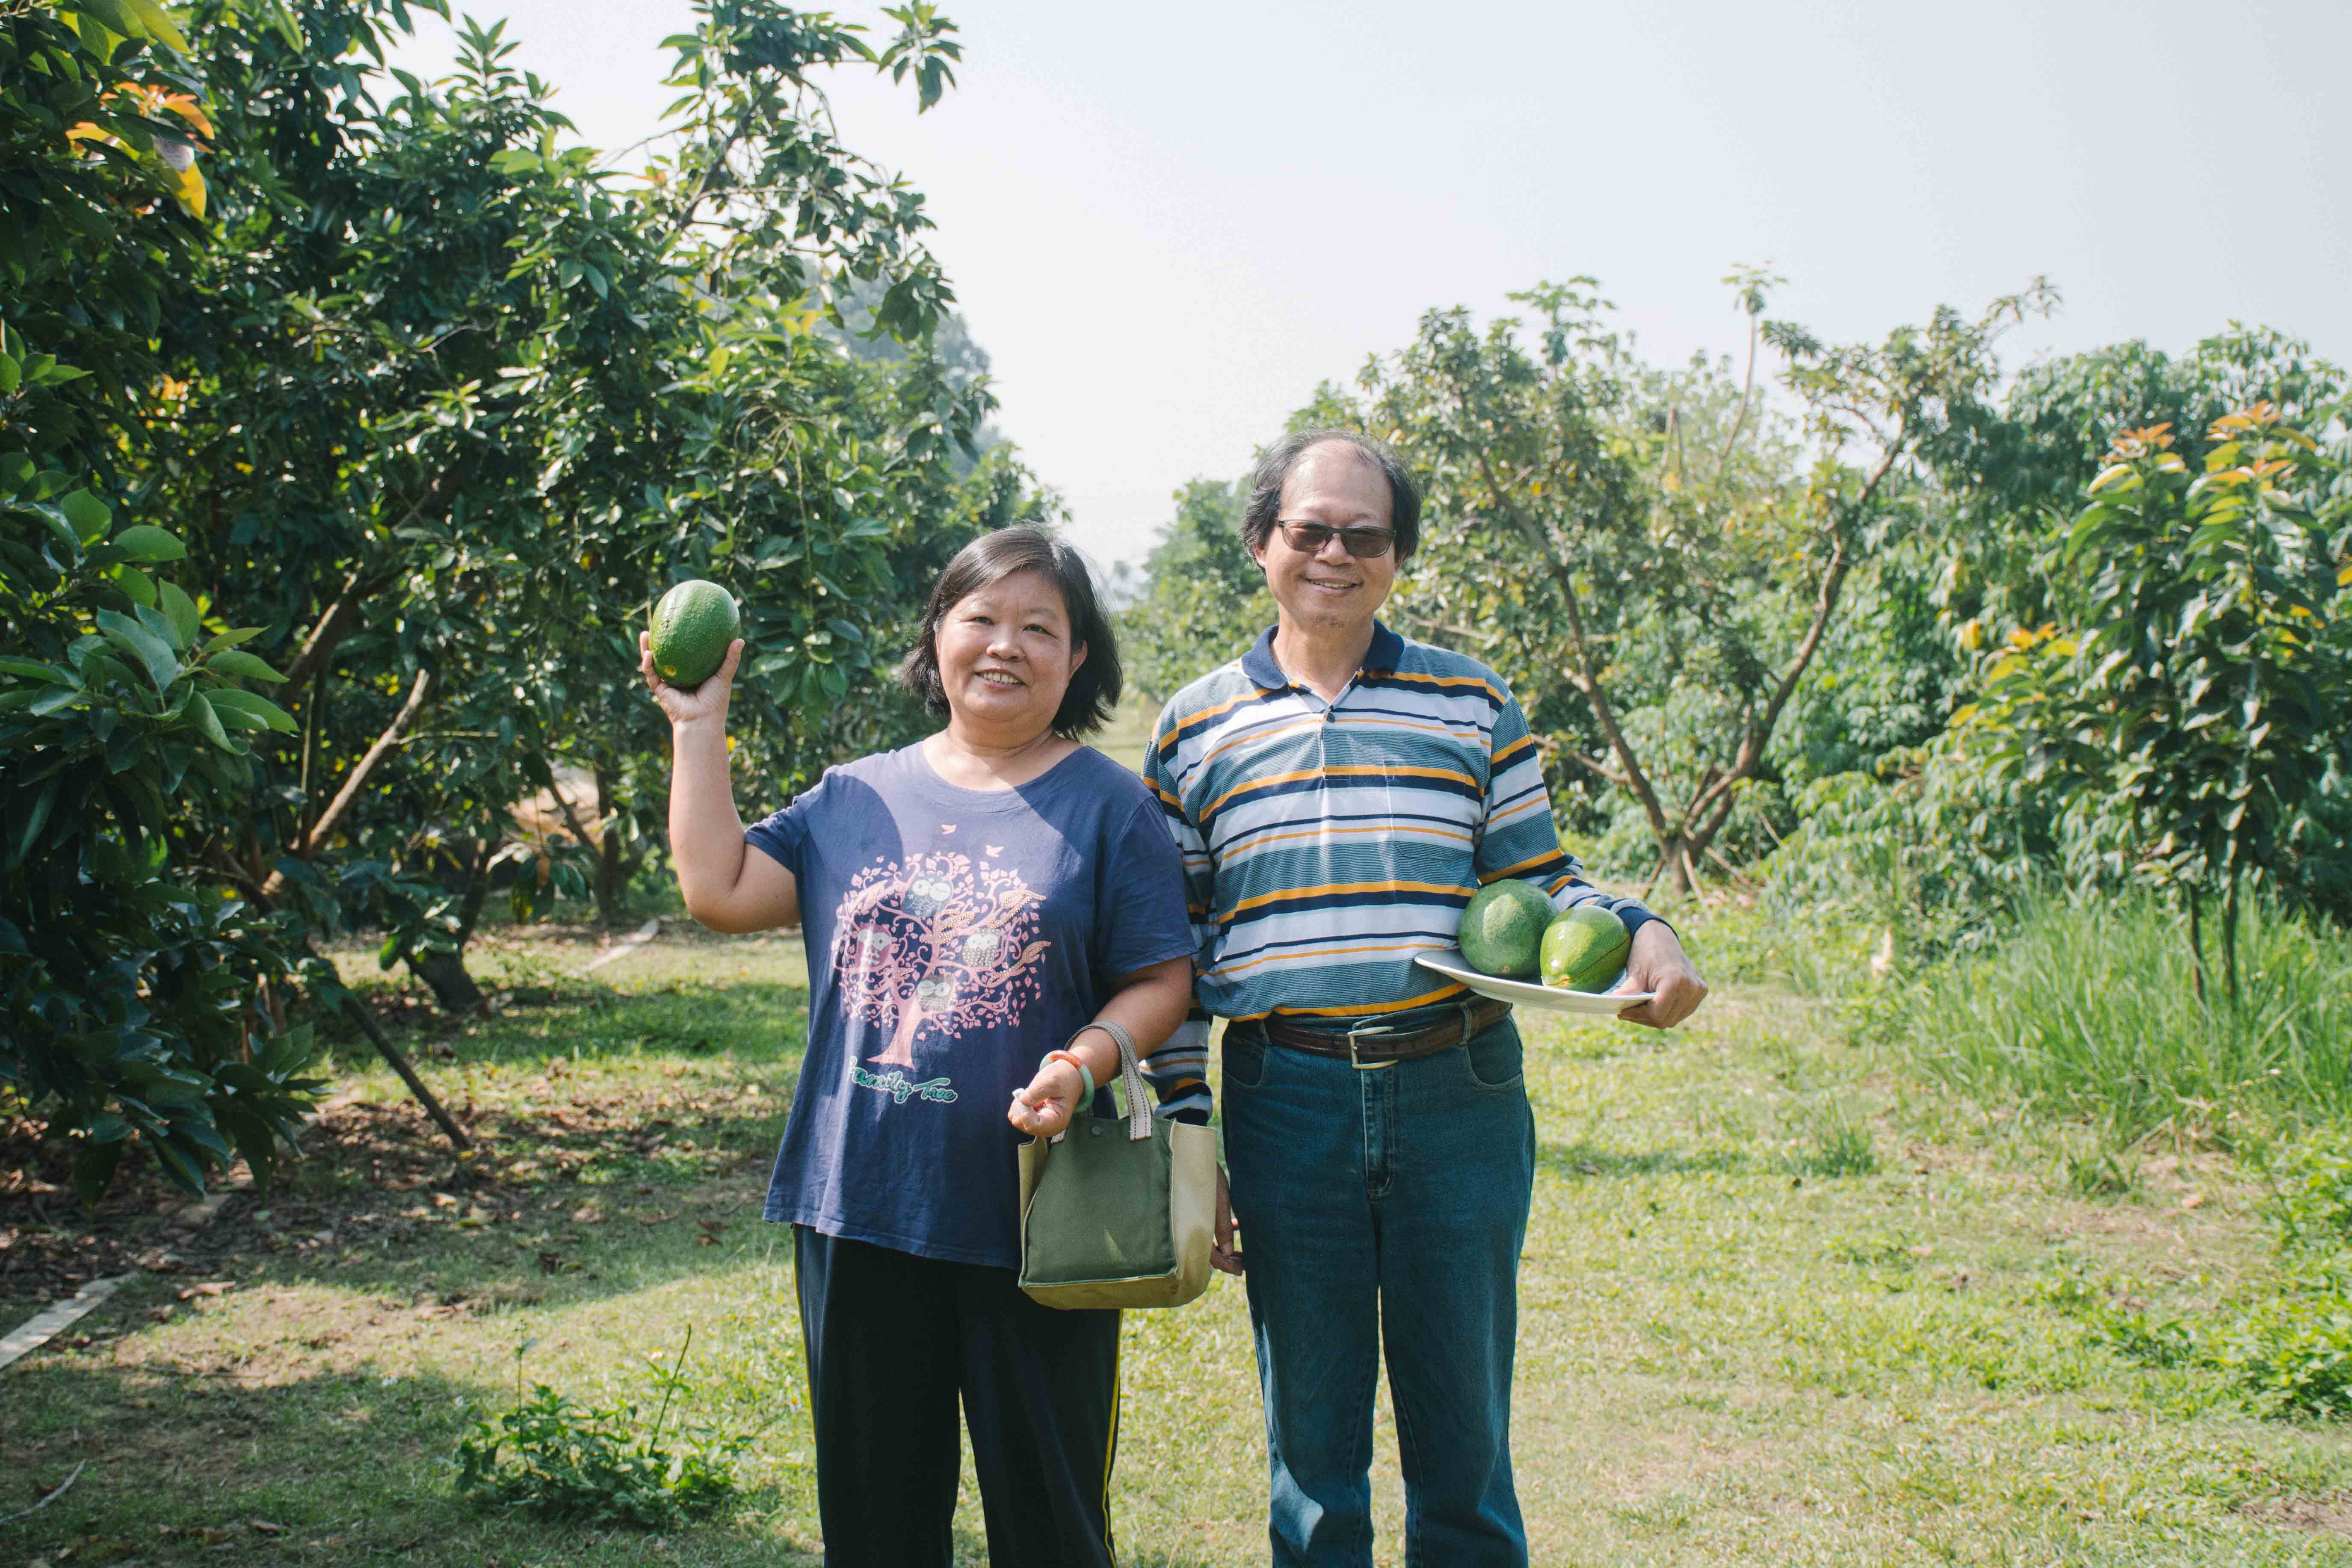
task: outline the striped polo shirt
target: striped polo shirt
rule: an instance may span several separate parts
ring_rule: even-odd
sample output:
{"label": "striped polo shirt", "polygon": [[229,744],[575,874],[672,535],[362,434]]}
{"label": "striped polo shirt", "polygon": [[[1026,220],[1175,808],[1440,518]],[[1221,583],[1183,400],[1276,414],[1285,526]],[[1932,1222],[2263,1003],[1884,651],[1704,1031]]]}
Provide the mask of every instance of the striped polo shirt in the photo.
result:
{"label": "striped polo shirt", "polygon": [[[1362,668],[1331,703],[1284,673],[1273,657],[1271,627],[1246,655],[1184,687],[1162,711],[1145,768],[1181,847],[1196,937],[1196,1000],[1208,1013],[1244,1020],[1276,1014],[1341,1022],[1453,1000],[1466,989],[1412,963],[1454,945],[1462,911],[1477,888],[1510,876],[1532,882],[1559,909],[1591,901],[1619,913],[1632,930],[1656,917],[1637,900],[1603,894],[1560,847],[1539,760],[1522,710],[1499,676],[1471,658],[1402,637],[1378,623]],[[1204,1032],[1185,1029],[1155,1057],[1162,1073],[1193,1049],[1205,1060]]]}

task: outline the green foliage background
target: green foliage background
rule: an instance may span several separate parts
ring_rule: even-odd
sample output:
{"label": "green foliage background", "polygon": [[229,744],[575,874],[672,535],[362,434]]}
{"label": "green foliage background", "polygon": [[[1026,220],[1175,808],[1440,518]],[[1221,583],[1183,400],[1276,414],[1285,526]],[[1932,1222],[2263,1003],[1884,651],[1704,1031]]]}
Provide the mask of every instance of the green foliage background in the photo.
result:
{"label": "green foliage background", "polygon": [[[825,71],[871,68],[908,85],[919,112],[940,101],[961,56],[952,24],[924,4],[885,11],[887,32],[759,0],[711,0],[671,48],[667,132],[640,175],[577,145],[499,27],[464,23],[455,74],[429,84],[381,64],[426,0],[203,0],[173,18],[145,0],[114,0],[0,16],[0,135],[13,171],[0,198],[0,596],[9,662],[0,666],[0,798],[8,804],[0,1075],[76,1149],[89,1191],[140,1141],[190,1187],[235,1148],[260,1168],[299,1110],[310,1044],[292,1005],[341,994],[309,953],[315,933],[366,924],[452,1008],[481,1001],[461,956],[494,892],[522,916],[592,891],[608,921],[655,844],[663,797],[661,725],[635,679],[636,633],[653,599],[682,576],[719,579],[743,601],[748,644],[734,753],[753,799],[782,800],[835,756],[906,739],[917,710],[881,694],[920,595],[947,556],[980,531],[1055,511],[986,421],[995,405],[934,258],[922,196],[838,141],[820,86]],[[561,831],[519,829],[510,809],[536,795],[563,817]]]}

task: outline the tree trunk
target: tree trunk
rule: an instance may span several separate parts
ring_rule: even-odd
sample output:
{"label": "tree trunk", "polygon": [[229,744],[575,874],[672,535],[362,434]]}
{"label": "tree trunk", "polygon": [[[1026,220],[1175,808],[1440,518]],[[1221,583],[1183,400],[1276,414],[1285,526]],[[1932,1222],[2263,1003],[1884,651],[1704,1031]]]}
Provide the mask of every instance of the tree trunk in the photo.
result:
{"label": "tree trunk", "polygon": [[2187,890],[2189,911],[2189,942],[2192,961],[2192,982],[2195,997],[2201,1004],[2206,1000],[2206,975],[2201,942],[2201,899],[2198,890],[2192,887]]}
{"label": "tree trunk", "polygon": [[481,1009],[488,998],[467,972],[460,952],[440,950],[409,954],[408,963],[413,972],[430,987],[439,1006],[449,1014],[463,1014]]}
{"label": "tree trunk", "polygon": [[412,970],[433,990],[437,1003],[446,1011],[456,1015],[482,1009],[488,999],[464,967],[463,952],[477,925],[488,889],[488,864],[493,849],[487,839],[478,842],[468,868],[454,949],[409,953],[407,961]]}
{"label": "tree trunk", "polygon": [[1651,879],[1653,886],[1663,877],[1670,892],[1677,899],[1687,897],[1695,889],[1695,880],[1691,841],[1684,834],[1676,833],[1666,837],[1660,846],[1661,860],[1659,868]]}
{"label": "tree trunk", "polygon": [[598,858],[594,892],[600,923],[607,930],[616,930],[623,922],[622,894],[626,879],[622,860],[609,773],[600,765],[593,772],[599,838],[597,846]]}
{"label": "tree trunk", "polygon": [[2222,934],[2226,993],[2233,1009],[2239,1001],[2239,977],[2237,953],[2240,879],[2234,867],[2230,876],[2225,895]]}

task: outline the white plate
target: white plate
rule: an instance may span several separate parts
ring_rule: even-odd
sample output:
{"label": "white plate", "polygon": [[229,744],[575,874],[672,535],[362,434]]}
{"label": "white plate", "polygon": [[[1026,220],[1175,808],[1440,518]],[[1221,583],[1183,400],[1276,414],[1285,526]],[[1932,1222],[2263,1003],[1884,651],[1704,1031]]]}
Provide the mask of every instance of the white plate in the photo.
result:
{"label": "white plate", "polygon": [[[1655,993],[1603,994],[1575,991],[1486,974],[1471,967],[1457,947],[1432,955],[1417,956],[1415,963],[1465,985],[1482,995],[1538,1008],[1601,1016],[1614,1016],[1625,1008],[1650,1000]],[[1610,984],[1613,984],[1623,978],[1622,973]]]}

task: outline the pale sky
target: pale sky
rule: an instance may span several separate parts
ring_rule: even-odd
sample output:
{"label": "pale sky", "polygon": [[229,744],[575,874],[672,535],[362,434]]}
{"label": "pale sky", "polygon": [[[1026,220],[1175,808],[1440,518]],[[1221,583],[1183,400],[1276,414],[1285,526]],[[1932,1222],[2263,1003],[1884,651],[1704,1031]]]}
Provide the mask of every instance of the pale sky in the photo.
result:
{"label": "pale sky", "polygon": [[[1768,264],[1790,280],[1769,309],[1832,338],[1875,336],[1946,301],[1970,310],[2046,273],[2065,295],[2061,315],[2015,334],[2010,362],[2137,336],[2177,351],[2239,319],[2299,333],[2331,358],[2352,361],[2352,5],[2344,0],[1977,0],[1964,6],[1892,5],[1878,0],[1703,0],[1633,4],[1201,1],[1178,8],[1058,0],[943,1],[966,47],[959,86],[929,113],[861,68],[831,85],[845,142],[923,189],[940,229],[930,237],[994,370],[1002,427],[1075,510],[1074,540],[1103,563],[1139,560],[1183,480],[1236,475],[1321,379],[1349,379],[1368,353],[1401,347],[1425,309],[1463,303],[1488,314],[1532,281],[1591,273],[1654,358],[1737,348],[1741,323],[1719,279],[1736,263]],[[664,103],[662,37],[691,25],[684,0],[478,0],[478,16],[502,15],[589,143],[617,148],[648,135]],[[401,63],[436,74],[451,58],[445,28],[433,18]],[[836,14],[892,31],[878,7],[841,0]]]}

